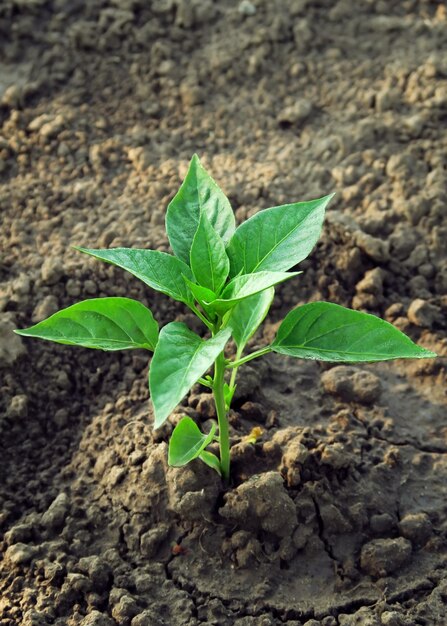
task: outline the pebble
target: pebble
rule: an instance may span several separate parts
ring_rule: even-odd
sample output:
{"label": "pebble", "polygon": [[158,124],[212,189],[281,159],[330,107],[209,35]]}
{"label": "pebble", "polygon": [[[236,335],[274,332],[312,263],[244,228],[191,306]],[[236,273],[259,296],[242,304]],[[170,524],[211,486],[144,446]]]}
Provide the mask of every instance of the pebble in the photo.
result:
{"label": "pebble", "polygon": [[33,533],[33,525],[28,523],[23,522],[11,527],[5,534],[4,537],[5,542],[9,545],[18,544],[22,544],[30,541],[32,537]]}
{"label": "pebble", "polygon": [[5,562],[9,562],[10,564],[18,566],[27,564],[33,559],[37,552],[36,547],[32,546],[22,543],[17,543],[10,546],[5,552],[4,557]]}
{"label": "pebble", "polygon": [[376,99],[375,104],[377,112],[382,112],[396,108],[400,105],[401,95],[399,90],[395,88],[384,88],[376,94]]}
{"label": "pebble", "polygon": [[63,525],[69,510],[69,499],[66,493],[60,493],[52,503],[45,513],[42,515],[41,524],[43,528],[53,530],[59,530]]}
{"label": "pebble", "polygon": [[417,236],[413,229],[403,228],[395,231],[389,238],[392,257],[401,260],[406,260],[416,246]]}
{"label": "pebble", "polygon": [[325,391],[329,393],[340,397],[347,402],[358,402],[366,404],[370,404],[375,402],[379,399],[381,392],[381,383],[379,378],[373,373],[351,366],[340,365],[332,368],[322,374],[321,379]]}
{"label": "pebble", "polygon": [[150,610],[146,610],[134,617],[131,622],[131,626],[153,626],[154,622],[154,614]]}
{"label": "pebble", "polygon": [[76,297],[80,295],[81,291],[81,287],[79,281],[71,278],[67,280],[65,287],[65,288],[67,295],[74,297]]}
{"label": "pebble", "polygon": [[436,322],[441,321],[441,310],[436,306],[431,304],[425,300],[419,298],[412,301],[408,310],[408,319],[414,324],[420,327],[431,329]]}
{"label": "pebble", "polygon": [[166,524],[160,524],[144,533],[141,535],[140,544],[141,553],[147,558],[153,558],[157,552],[160,546],[167,537],[169,532],[169,526]]}
{"label": "pebble", "polygon": [[354,235],[355,242],[358,248],[373,260],[379,263],[383,263],[389,260],[389,246],[388,242],[374,237],[362,231],[357,231]]}
{"label": "pebble", "polygon": [[82,572],[86,573],[92,582],[96,591],[102,592],[108,588],[112,580],[113,576],[112,570],[109,564],[102,558],[96,555],[91,555],[80,559],[79,564],[79,568]]}
{"label": "pebble", "polygon": [[56,136],[62,131],[66,124],[65,118],[61,115],[57,115],[54,119],[43,124],[39,130],[39,134],[46,142]]}
{"label": "pebble", "polygon": [[424,545],[432,535],[432,525],[428,516],[426,513],[421,512],[419,513],[407,514],[399,521],[399,529],[402,536],[409,540],[415,545]]}
{"label": "pebble", "polygon": [[363,292],[372,294],[378,296],[382,295],[383,289],[383,274],[381,268],[374,268],[374,269],[367,271],[361,281],[358,282],[355,289],[359,292]]}
{"label": "pebble", "polygon": [[253,476],[234,490],[230,491],[224,496],[225,504],[219,511],[220,515],[238,523],[245,528],[250,526],[261,529],[278,537],[287,537],[292,534],[297,524],[296,510],[294,502],[285,490],[282,476],[277,472],[272,471]]}
{"label": "pebble", "polygon": [[123,595],[120,599],[118,603],[113,607],[112,611],[112,615],[114,619],[120,623],[125,623],[128,619],[136,616],[140,611],[137,603],[134,598],[128,595]]}
{"label": "pebble", "polygon": [[8,407],[7,412],[8,417],[15,418],[23,418],[27,417],[28,413],[28,400],[27,396],[23,394],[20,394],[12,397]]}
{"label": "pebble", "polygon": [[41,268],[41,275],[43,283],[47,285],[53,285],[57,283],[61,279],[64,274],[64,271],[61,257],[47,257],[44,261]]}
{"label": "pebble", "polygon": [[21,621],[21,626],[47,626],[48,622],[44,613],[37,611],[33,609],[30,609],[24,613],[23,617],[23,621]]}
{"label": "pebble", "polygon": [[12,288],[15,294],[22,295],[26,295],[30,293],[31,289],[31,281],[29,277],[25,274],[21,274],[12,282]]}
{"label": "pebble", "polygon": [[84,617],[80,623],[80,626],[113,626],[117,623],[113,619],[97,610],[92,610],[88,615]]}
{"label": "pebble", "polygon": [[335,623],[340,626],[380,626],[380,622],[378,617],[373,613],[369,607],[362,607],[357,611],[353,614],[340,614],[338,617],[338,621]]}
{"label": "pebble", "polygon": [[43,298],[36,306],[32,314],[32,319],[33,323],[37,323],[47,318],[56,312],[59,308],[59,304],[56,296],[52,295],[48,295]]}
{"label": "pebble", "polygon": [[362,547],[360,561],[362,569],[367,573],[373,576],[382,577],[394,572],[409,560],[411,555],[412,550],[411,543],[402,537],[395,539],[379,539],[373,540],[366,544]]}
{"label": "pebble", "polygon": [[183,106],[186,108],[200,104],[204,102],[204,90],[198,85],[189,81],[181,81],[179,88],[180,95],[182,102]]}
{"label": "pebble", "polygon": [[371,531],[375,534],[380,535],[389,533],[393,530],[395,526],[395,522],[392,516],[389,513],[373,514],[370,519],[370,525]]}
{"label": "pebble", "polygon": [[255,15],[257,10],[255,5],[249,0],[243,0],[239,3],[238,8],[238,12],[243,15],[246,16],[251,16]]}
{"label": "pebble", "polygon": [[305,121],[310,115],[312,111],[312,104],[310,101],[303,99],[298,100],[292,105],[285,108],[278,114],[277,121],[282,125],[286,125],[299,124]]}
{"label": "pebble", "polygon": [[4,314],[0,315],[0,367],[12,365],[18,358],[26,353],[26,349],[21,337],[13,332],[17,325],[13,322],[8,312]]}
{"label": "pebble", "polygon": [[396,611],[384,611],[381,616],[381,622],[382,626],[409,626],[408,622],[401,614]]}

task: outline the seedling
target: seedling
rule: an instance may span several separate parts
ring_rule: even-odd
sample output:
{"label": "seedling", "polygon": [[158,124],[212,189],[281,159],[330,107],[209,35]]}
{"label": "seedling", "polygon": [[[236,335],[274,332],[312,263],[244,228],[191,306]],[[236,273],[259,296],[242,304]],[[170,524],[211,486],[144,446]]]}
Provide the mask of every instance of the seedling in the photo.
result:
{"label": "seedling", "polygon": [[[154,412],[154,428],[160,428],[192,386],[198,382],[213,391],[218,421],[204,434],[190,417],[182,417],[173,431],[169,444],[168,463],[173,466],[183,466],[197,457],[228,481],[230,473],[230,447],[228,413],[236,387],[236,376],[240,365],[271,352],[299,358],[338,362],[372,362],[400,358],[424,358],[437,356],[433,352],[418,346],[395,327],[377,317],[327,302],[312,302],[291,310],[279,326],[274,342],[244,356],[246,345],[266,316],[273,299],[275,285],[296,277],[302,272],[290,270],[307,257],[318,240],[330,195],[315,200],[284,205],[262,210],[236,228],[234,215],[228,199],[194,155],[180,189],[167,208],[166,228],[173,255],[158,251],[142,249],[76,249],[126,270],[151,287],[186,305],[203,323],[209,336],[203,339],[181,322],[170,322],[159,331],[151,311],[138,301],[121,297],[108,297],[83,301],[60,311],[30,328],[16,331],[20,335],[50,340],[59,343],[106,350],[142,348],[154,352],[150,366],[149,385]],[[226,357],[225,348],[231,337],[235,342],[236,352],[233,358]],[[219,457],[206,448],[216,440],[219,444]],[[206,374],[213,366],[213,375]]]}

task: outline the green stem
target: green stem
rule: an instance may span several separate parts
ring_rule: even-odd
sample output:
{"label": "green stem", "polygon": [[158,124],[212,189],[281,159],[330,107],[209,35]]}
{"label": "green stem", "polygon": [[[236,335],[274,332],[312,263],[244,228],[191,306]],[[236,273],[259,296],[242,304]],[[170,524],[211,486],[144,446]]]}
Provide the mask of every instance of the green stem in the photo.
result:
{"label": "green stem", "polygon": [[252,360],[270,352],[272,347],[268,346],[252,353],[241,359],[236,360],[231,362],[227,362],[226,367],[229,369],[237,368],[241,365]]}
{"label": "green stem", "polygon": [[207,327],[211,330],[213,330],[214,326],[213,325],[200,311],[194,304],[188,304],[188,306]]}
{"label": "green stem", "polygon": [[229,481],[230,469],[230,453],[229,426],[226,411],[224,393],[224,383],[225,361],[224,351],[216,359],[214,371],[214,379],[213,390],[216,409],[218,419],[220,446],[220,460],[222,476],[225,481]]}
{"label": "green stem", "polygon": [[[237,377],[238,366],[237,366],[232,368],[232,369],[229,386],[232,389],[235,385],[236,375]],[[238,349],[235,356],[235,362],[239,360],[240,360],[243,350]]]}
{"label": "green stem", "polygon": [[211,382],[203,378],[199,378],[197,382],[201,384],[201,385],[210,388],[211,390],[213,386]]}

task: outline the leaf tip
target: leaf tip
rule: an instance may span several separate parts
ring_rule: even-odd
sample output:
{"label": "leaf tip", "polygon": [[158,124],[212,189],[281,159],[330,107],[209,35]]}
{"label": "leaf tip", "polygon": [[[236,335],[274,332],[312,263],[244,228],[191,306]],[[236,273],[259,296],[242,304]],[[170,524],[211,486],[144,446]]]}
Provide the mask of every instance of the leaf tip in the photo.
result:
{"label": "leaf tip", "polygon": [[438,354],[428,349],[419,346],[420,350],[420,354],[419,358],[434,358],[438,357]]}

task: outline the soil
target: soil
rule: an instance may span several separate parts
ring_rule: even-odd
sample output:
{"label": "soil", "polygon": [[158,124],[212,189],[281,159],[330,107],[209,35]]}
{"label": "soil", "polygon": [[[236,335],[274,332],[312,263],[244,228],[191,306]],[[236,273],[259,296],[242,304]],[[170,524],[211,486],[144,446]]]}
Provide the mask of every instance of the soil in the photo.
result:
{"label": "soil", "polygon": [[[381,626],[443,625],[447,623],[447,428],[446,421],[447,203],[447,11],[442,1],[262,0],[217,2],[210,0],[3,0],[0,5],[0,204],[1,208],[0,311],[0,504],[0,626],[194,626],[200,624],[224,626]],[[147,356],[137,351],[110,354],[25,340],[11,333],[83,298],[127,295],[148,304],[161,324],[179,318],[198,330],[188,312],[117,269],[76,253],[70,246],[169,248],[164,230],[165,208],[177,189],[193,151],[198,153],[229,197],[240,221],[261,208],[338,192],[329,209],[324,233],[298,279],[279,288],[271,314],[252,346],[265,346],[283,315],[295,304],[323,299],[383,316],[442,358],[345,368],[270,356],[243,367],[231,421],[233,482],[226,491],[213,471],[198,461],[181,470],[166,467],[166,442],[176,420],[185,412],[203,424],[214,415],[209,395],[197,386],[162,430],[154,432],[147,386]],[[243,439],[258,424],[264,432],[255,445]]]}

